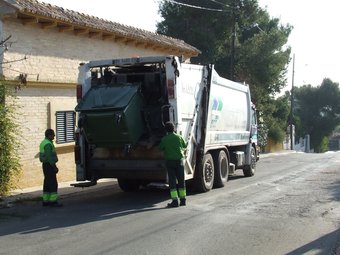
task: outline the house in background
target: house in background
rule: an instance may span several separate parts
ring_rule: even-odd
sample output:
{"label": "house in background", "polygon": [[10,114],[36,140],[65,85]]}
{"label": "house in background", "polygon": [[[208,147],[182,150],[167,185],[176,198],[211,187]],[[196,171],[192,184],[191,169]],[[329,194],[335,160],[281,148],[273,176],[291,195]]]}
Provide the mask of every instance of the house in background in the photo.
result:
{"label": "house in background", "polygon": [[20,129],[22,146],[20,150],[22,169],[22,175],[18,183],[18,188],[41,185],[43,176],[38,156],[38,147],[44,136],[44,131],[48,128],[56,129],[56,147],[59,158],[58,164],[60,171],[58,175],[59,181],[70,181],[75,179],[75,168],[73,150],[74,145],[73,136],[75,121],[76,87],[79,63],[95,59],[103,59],[123,57],[166,55],[177,55],[189,59],[200,54],[199,50],[181,40],[154,33],[65,9],[33,0],[0,0],[0,41],[4,41],[3,46],[0,50],[0,72],[5,78],[5,83],[18,87],[16,103],[17,107],[17,119]]}

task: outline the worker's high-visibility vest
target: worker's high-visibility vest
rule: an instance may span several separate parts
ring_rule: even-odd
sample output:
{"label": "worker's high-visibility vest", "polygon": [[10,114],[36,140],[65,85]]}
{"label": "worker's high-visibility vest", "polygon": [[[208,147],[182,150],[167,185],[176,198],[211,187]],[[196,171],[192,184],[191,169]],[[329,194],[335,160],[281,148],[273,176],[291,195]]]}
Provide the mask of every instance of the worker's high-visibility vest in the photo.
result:
{"label": "worker's high-visibility vest", "polygon": [[54,162],[55,164],[58,160],[57,156],[56,154],[54,145],[52,141],[46,138],[40,143],[39,149],[40,149],[39,157],[40,161],[40,162],[44,163],[48,163],[47,158],[45,152],[45,147],[47,144],[51,144],[52,148],[52,159]]}

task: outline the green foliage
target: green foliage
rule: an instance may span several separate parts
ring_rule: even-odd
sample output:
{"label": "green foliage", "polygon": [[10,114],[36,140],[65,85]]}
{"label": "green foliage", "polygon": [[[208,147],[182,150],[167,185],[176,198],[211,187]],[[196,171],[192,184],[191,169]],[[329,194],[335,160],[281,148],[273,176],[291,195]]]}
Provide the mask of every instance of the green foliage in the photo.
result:
{"label": "green foliage", "polygon": [[[270,17],[266,10],[259,7],[257,0],[223,0],[217,1],[195,0],[176,0],[177,2],[214,9],[223,9],[224,12],[211,11],[186,7],[164,1],[160,2],[160,13],[164,20],[157,25],[157,32],[181,39],[202,51],[201,55],[191,59],[191,63],[214,63],[217,71],[222,77],[231,78],[231,73],[234,73],[234,79],[249,84],[252,94],[252,99],[263,119],[262,127],[260,133],[262,143],[265,144],[268,132],[280,140],[287,126],[287,118],[286,113],[280,117],[272,117],[272,113],[279,114],[280,110],[276,111],[275,101],[272,97],[286,85],[285,73],[290,59],[290,47],[284,47],[293,28],[289,25],[281,25],[279,19]],[[236,36],[234,47],[232,47],[232,38],[234,27]],[[232,72],[231,58],[233,61],[234,72]],[[285,107],[285,111],[289,108]]]}
{"label": "green foliage", "polygon": [[[231,22],[230,13],[227,13],[208,11],[177,5],[163,0],[160,4],[160,13],[164,20],[157,25],[157,32],[181,39],[202,51],[201,55],[195,59],[192,59],[193,63],[215,63],[218,49],[222,46],[227,33],[229,37],[231,31],[227,24]],[[191,4],[208,8],[219,9],[222,6],[211,1],[199,0],[193,1],[195,0],[186,1],[180,0],[176,2],[181,2],[187,4]]]}
{"label": "green foliage", "polygon": [[314,148],[314,152],[322,152],[326,150],[327,146],[327,139],[340,123],[340,93],[339,84],[333,82],[329,79],[324,79],[321,85],[313,88],[311,85],[307,85],[294,89],[294,105],[295,103],[294,114],[298,120],[296,124],[296,135],[302,137],[307,134],[310,134],[311,140],[311,148]]}
{"label": "green foliage", "polygon": [[328,149],[329,142],[329,138],[327,137],[323,137],[323,138],[319,144],[314,147],[314,152],[323,153],[321,152],[326,152]]}
{"label": "green foliage", "polygon": [[[290,111],[289,100],[289,94],[285,94],[285,95],[280,97],[276,99],[271,98],[267,98],[265,105],[267,106],[261,109],[261,117],[267,130],[267,136],[273,140],[273,141],[278,143],[283,141],[285,136],[287,126],[287,122]],[[263,132],[263,129],[261,127],[260,132]]]}
{"label": "green foliage", "polygon": [[265,147],[267,146],[268,140],[268,136],[269,130],[266,124],[261,123],[258,127],[258,144],[263,152],[264,152]]}
{"label": "green foliage", "polygon": [[236,26],[236,33],[234,61],[235,68],[236,80],[250,84],[255,87],[263,88],[267,94],[279,92],[285,84],[284,76],[286,67],[289,61],[290,48],[281,49],[287,42],[292,27],[288,25],[284,26],[280,25],[278,19],[271,19],[267,12],[259,7],[257,0],[222,0],[217,3],[213,1],[197,0],[178,0],[178,2],[215,9],[222,9],[226,12],[217,12],[186,7],[178,5],[165,1],[160,4],[160,13],[164,20],[157,25],[157,32],[161,33],[181,39],[201,50],[202,54],[197,57],[192,59],[192,63],[214,63],[216,69],[221,76],[229,78],[231,72],[232,38],[234,23]]}
{"label": "green foliage", "polygon": [[277,123],[273,123],[270,128],[268,132],[268,137],[270,137],[273,141],[278,143],[283,141],[285,136],[285,131],[280,128],[280,127]]}
{"label": "green foliage", "polygon": [[[14,121],[14,98],[12,93],[5,84],[4,81],[0,81],[0,197],[6,194],[13,186],[13,181],[16,176],[20,173],[20,166],[18,153],[18,149],[19,143],[17,142],[18,134],[18,128]],[[6,100],[10,95],[13,100]]]}

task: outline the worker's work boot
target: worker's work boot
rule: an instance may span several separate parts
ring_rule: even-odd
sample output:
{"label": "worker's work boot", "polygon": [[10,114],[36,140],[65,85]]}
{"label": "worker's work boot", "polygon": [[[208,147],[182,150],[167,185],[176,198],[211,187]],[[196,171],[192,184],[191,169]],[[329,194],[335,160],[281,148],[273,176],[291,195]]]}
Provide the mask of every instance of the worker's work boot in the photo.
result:
{"label": "worker's work boot", "polygon": [[171,208],[178,207],[179,206],[178,199],[173,199],[172,202],[167,204],[167,208]]}
{"label": "worker's work boot", "polygon": [[180,198],[180,206],[186,206],[186,198]]}

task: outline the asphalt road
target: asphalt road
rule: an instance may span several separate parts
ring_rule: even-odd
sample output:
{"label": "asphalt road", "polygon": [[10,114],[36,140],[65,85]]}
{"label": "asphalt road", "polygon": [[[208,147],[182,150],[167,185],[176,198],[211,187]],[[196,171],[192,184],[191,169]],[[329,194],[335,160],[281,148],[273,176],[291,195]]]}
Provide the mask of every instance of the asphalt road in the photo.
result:
{"label": "asphalt road", "polygon": [[335,153],[315,154],[294,153],[263,156],[258,164],[255,176],[248,178],[243,177],[241,171],[230,179],[225,187],[202,194],[189,193],[187,207],[165,209],[168,199],[168,191],[159,189],[145,189],[135,193],[125,193],[120,190],[115,182],[106,182],[89,189],[64,188],[60,190],[63,208],[42,208],[39,200],[26,200],[16,203],[10,208],[0,208],[0,254],[178,254],[271,254],[300,254],[336,254],[336,250],[340,245],[340,152]]}

